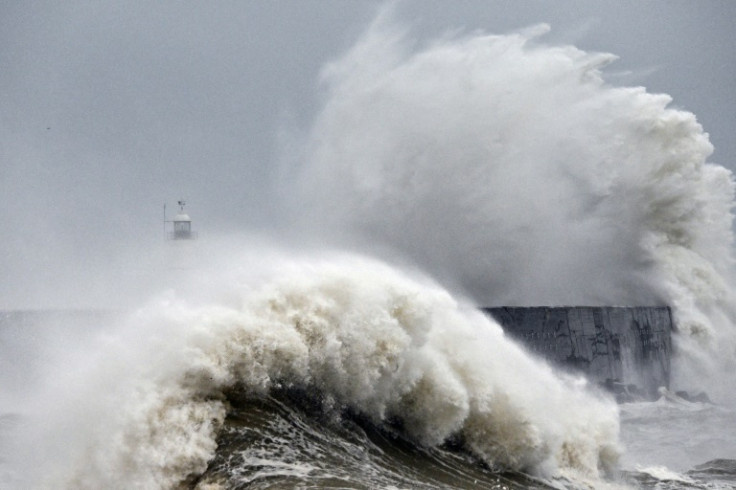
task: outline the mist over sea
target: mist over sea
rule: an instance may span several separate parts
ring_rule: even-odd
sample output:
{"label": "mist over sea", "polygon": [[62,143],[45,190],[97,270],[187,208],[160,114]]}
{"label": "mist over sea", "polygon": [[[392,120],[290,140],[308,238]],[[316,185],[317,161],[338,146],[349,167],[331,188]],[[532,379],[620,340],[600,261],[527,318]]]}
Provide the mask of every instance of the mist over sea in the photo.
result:
{"label": "mist over sea", "polygon": [[[544,43],[545,24],[505,35],[461,34],[419,43],[384,10],[350,50],[324,67],[320,82],[323,107],[286,165],[282,195],[293,211],[295,233],[290,240],[204,237],[164,254],[197,258],[190,267],[155,272],[163,286],[134,309],[71,317],[63,311],[0,317],[0,488],[201,488],[736,488],[736,336],[732,245],[733,176],[726,168],[707,162],[713,148],[694,114],[669,107],[670,97],[606,83],[604,68],[615,56]],[[671,391],[657,401],[619,404],[580,377],[560,372],[514,343],[476,307],[507,305],[664,305],[672,306],[677,327]],[[673,391],[706,392],[713,403],[686,401]]]}

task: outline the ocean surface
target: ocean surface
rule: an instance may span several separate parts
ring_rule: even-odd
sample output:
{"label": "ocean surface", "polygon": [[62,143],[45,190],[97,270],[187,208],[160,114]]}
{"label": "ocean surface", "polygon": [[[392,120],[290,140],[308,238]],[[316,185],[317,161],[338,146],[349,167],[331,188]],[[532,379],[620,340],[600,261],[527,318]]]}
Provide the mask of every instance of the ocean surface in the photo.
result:
{"label": "ocean surface", "polygon": [[[736,488],[736,299],[732,266],[734,185],[730,170],[707,161],[713,148],[694,114],[668,107],[672,98],[637,87],[616,87],[606,82],[605,69],[615,56],[544,44],[545,25],[506,35],[475,33],[419,42],[383,13],[349,51],[326,65],[320,78],[323,106],[301,141],[282,193],[295,218],[291,237],[265,245],[235,236],[221,242],[201,234],[188,270],[164,265],[139,281],[147,299],[120,309],[121,298],[80,311],[4,312],[0,317],[0,487],[12,489],[309,488],[650,488],[655,489]],[[578,376],[560,372],[509,339],[478,307],[553,305],[648,305],[670,305],[676,325],[671,388],[658,400],[619,405]],[[690,402],[673,392],[706,393],[712,402]]]}

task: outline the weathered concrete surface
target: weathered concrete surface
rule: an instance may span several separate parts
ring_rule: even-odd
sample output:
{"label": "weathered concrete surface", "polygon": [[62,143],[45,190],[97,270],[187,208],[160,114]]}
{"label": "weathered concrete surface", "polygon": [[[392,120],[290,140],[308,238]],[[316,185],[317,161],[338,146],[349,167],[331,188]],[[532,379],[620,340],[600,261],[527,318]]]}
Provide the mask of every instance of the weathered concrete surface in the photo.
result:
{"label": "weathered concrete surface", "polygon": [[623,399],[640,395],[646,398],[656,398],[658,387],[669,387],[670,372],[672,317],[669,307],[495,307],[482,309],[499,322],[507,333],[533,351],[559,366],[584,374],[592,381],[605,386]]}

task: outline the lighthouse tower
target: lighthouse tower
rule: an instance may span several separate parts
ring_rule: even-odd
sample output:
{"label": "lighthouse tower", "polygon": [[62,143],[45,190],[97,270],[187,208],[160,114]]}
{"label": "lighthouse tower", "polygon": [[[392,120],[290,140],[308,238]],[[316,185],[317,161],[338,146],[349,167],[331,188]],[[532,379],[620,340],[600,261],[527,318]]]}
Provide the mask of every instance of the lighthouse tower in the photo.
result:
{"label": "lighthouse tower", "polygon": [[170,240],[191,240],[197,238],[197,233],[191,230],[191,219],[188,214],[184,211],[184,207],[187,203],[183,200],[179,200],[178,204],[180,208],[179,211],[171,222],[173,223],[173,232],[168,232],[166,236]]}
{"label": "lighthouse tower", "polygon": [[198,266],[196,265],[201,263],[201,254],[197,242],[197,232],[192,230],[192,221],[189,215],[184,210],[186,203],[183,199],[178,201],[179,210],[172,220],[166,220],[166,205],[164,205],[164,232],[167,251],[164,261],[166,269],[170,271],[189,271]]}

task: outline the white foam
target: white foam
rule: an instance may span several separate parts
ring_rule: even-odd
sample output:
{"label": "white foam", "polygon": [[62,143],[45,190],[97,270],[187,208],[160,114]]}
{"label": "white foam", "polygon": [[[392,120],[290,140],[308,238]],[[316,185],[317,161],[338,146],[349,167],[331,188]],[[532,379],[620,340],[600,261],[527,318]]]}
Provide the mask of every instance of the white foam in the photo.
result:
{"label": "white foam", "polygon": [[56,488],[168,488],[189,474],[203,471],[215,450],[214,436],[226,413],[221,393],[236,384],[258,393],[278,383],[326,393],[336,407],[347,406],[380,424],[389,419],[402,421],[409,436],[428,446],[462,433],[470,450],[493,466],[529,471],[548,477],[567,467],[596,478],[602,468],[614,465],[617,456],[618,416],[616,404],[585,393],[575,381],[558,378],[548,366],[534,360],[505,338],[501,328],[473,309],[463,307],[443,289],[423,279],[413,279],[381,263],[359,258],[333,257],[329,259],[279,264],[271,280],[258,286],[243,279],[240,297],[232,288],[233,274],[224,270],[219,290],[230,299],[221,303],[194,306],[180,298],[169,297],[137,313],[122,331],[97,345],[97,355],[85,361],[66,377],[57,375],[45,392],[34,394],[40,409],[29,409],[16,453],[30,475],[41,475],[44,485]]}
{"label": "white foam", "polygon": [[654,466],[650,467],[637,467],[638,471],[645,473],[658,480],[663,481],[680,482],[690,484],[697,484],[693,480],[671,470],[663,466]]}

